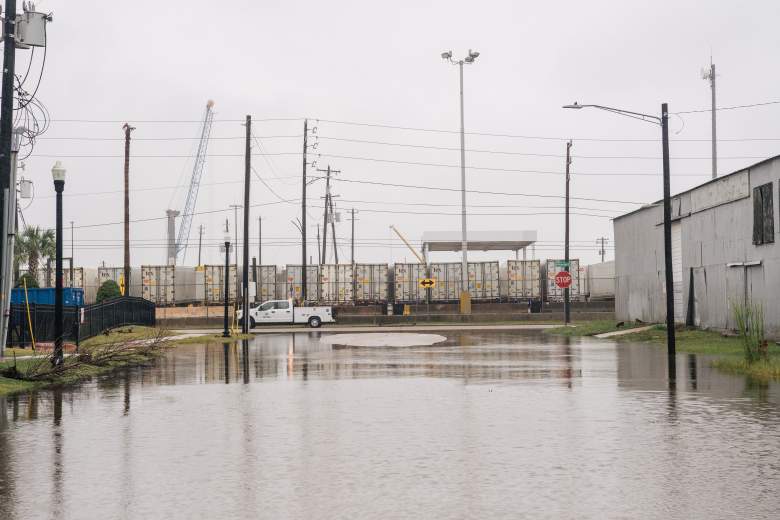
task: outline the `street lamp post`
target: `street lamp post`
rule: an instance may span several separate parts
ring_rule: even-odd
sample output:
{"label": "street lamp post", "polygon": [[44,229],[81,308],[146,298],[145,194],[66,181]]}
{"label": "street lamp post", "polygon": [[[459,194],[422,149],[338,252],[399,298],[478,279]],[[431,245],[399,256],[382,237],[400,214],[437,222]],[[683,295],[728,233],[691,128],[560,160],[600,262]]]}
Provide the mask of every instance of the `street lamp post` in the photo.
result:
{"label": "street lamp post", "polygon": [[441,54],[441,58],[459,67],[460,119],[460,151],[461,173],[461,216],[462,238],[462,267],[460,303],[460,310],[462,314],[470,312],[470,300],[468,282],[468,272],[467,251],[468,247],[467,232],[466,195],[465,150],[464,111],[463,78],[463,68],[464,64],[472,64],[481,53],[470,50],[465,58],[458,60],[453,59],[453,54],[451,50]]}
{"label": "street lamp post", "polygon": [[63,247],[62,196],[64,188],[66,171],[59,160],[51,169],[56,195],[56,225],[55,240],[56,244],[55,263],[55,300],[54,349],[51,362],[55,366],[60,366],[64,363],[63,340],[63,269],[62,263]]}
{"label": "street lamp post", "polygon": [[[230,337],[229,328],[229,291],[230,283],[228,274],[230,265],[230,236],[228,231],[226,231],[224,239],[225,255],[225,265],[224,288],[224,307],[223,330],[223,337],[227,338]],[[243,313],[247,314],[246,308]]]}
{"label": "street lamp post", "polygon": [[660,125],[662,134],[663,195],[663,218],[664,240],[666,308],[667,348],[668,378],[672,381],[676,379],[676,356],[674,309],[674,292],[672,262],[671,219],[669,143],[668,130],[668,103],[661,104],[661,117],[599,105],[587,104],[580,104],[576,103],[563,106],[569,109],[596,108],[635,119]]}

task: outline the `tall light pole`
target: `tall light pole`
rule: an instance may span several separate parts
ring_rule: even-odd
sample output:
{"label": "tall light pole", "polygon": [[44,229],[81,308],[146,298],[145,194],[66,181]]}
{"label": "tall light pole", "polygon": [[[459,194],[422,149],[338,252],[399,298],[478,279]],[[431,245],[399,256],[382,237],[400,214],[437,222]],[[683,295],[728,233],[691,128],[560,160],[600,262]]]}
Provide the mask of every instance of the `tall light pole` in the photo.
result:
{"label": "tall light pole", "polygon": [[664,202],[663,207],[664,247],[665,267],[666,309],[668,378],[672,381],[676,379],[676,356],[674,311],[674,292],[672,262],[671,225],[670,178],[669,143],[668,132],[668,103],[661,104],[661,116],[657,116],[624,110],[606,106],[587,104],[580,104],[576,103],[563,106],[569,109],[596,108],[642,121],[661,125],[662,139],[663,193]]}
{"label": "tall light pole", "polygon": [[56,246],[55,257],[55,299],[54,348],[52,359],[51,361],[54,366],[60,366],[64,363],[63,340],[63,268],[62,264],[63,246],[62,195],[64,188],[66,171],[59,160],[51,169],[56,195],[56,223],[55,242]]}
{"label": "tall light pole", "polygon": [[717,178],[717,150],[716,127],[716,74],[715,67],[711,57],[710,70],[708,71],[702,71],[702,79],[709,80],[711,89],[711,101],[712,107],[711,112],[711,129],[712,137],[711,141],[712,153],[712,177],[713,179]]}
{"label": "tall light pole", "polygon": [[470,299],[468,283],[468,270],[467,251],[468,247],[467,230],[466,197],[465,146],[464,113],[463,76],[463,68],[464,64],[472,64],[481,53],[470,50],[465,58],[458,60],[453,59],[453,54],[451,50],[442,53],[441,58],[459,67],[460,107],[460,142],[461,148],[460,152],[461,166],[461,198],[462,256],[462,282],[460,298],[460,312],[463,314],[470,312]]}

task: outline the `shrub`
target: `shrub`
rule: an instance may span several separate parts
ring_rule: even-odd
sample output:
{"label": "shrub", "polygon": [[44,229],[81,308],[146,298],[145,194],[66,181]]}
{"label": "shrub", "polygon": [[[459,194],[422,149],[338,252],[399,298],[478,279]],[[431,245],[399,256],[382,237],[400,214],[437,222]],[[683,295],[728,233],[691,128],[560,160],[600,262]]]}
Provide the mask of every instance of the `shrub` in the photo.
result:
{"label": "shrub", "polygon": [[106,280],[100,287],[97,293],[96,302],[101,302],[104,300],[121,296],[121,292],[119,286],[115,281],[111,280]]}
{"label": "shrub", "polygon": [[35,277],[34,277],[29,273],[25,273],[18,279],[16,287],[23,287],[25,286],[24,282],[26,281],[26,288],[39,288],[39,284]]}
{"label": "shrub", "polygon": [[748,364],[761,360],[768,361],[768,347],[767,342],[764,337],[764,315],[762,306],[759,304],[744,304],[736,302],[732,302],[732,307],[739,335],[743,343],[745,359]]}

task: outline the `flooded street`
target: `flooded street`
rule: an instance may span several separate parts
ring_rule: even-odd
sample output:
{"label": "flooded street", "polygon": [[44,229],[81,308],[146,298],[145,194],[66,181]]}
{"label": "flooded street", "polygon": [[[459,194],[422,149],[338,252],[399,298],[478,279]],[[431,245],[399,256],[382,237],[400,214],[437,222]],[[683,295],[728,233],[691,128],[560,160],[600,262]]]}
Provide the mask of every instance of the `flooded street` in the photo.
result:
{"label": "flooded street", "polygon": [[350,346],[322,341],[326,332],[308,332],[259,336],[243,345],[185,345],[172,350],[154,366],[129,370],[75,388],[0,399],[0,519],[60,518],[520,518],[777,518],[780,502],[780,385],[755,383],[709,369],[709,359],[679,354],[677,386],[669,389],[664,348],[548,336],[538,332],[445,332],[446,341],[424,346]]}

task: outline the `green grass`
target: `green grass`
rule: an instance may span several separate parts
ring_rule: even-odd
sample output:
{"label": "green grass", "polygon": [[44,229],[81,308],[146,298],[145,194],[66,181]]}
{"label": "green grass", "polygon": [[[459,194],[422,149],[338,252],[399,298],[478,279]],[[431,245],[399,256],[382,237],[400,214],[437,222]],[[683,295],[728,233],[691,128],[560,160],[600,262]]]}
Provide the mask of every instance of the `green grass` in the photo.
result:
{"label": "green grass", "polygon": [[81,343],[81,347],[87,348],[117,343],[121,341],[130,341],[152,339],[171,335],[166,331],[159,328],[140,326],[126,326],[111,330],[108,335],[103,334],[87,339]]}
{"label": "green grass", "polygon": [[[620,322],[614,320],[592,320],[594,321],[576,322],[572,323],[572,326],[567,327],[565,326],[548,329],[544,333],[565,336],[592,336],[604,333],[646,326],[644,323],[639,324],[635,323],[627,323],[620,327],[615,326]],[[635,335],[629,335],[629,337],[635,337]]]}
{"label": "green grass", "polygon": [[178,339],[174,339],[167,342],[170,345],[174,346],[178,345],[212,343],[232,343],[244,340],[250,340],[254,338],[253,334],[239,334],[233,334],[230,338],[225,338],[220,334],[207,334]]}
{"label": "green grass", "polygon": [[[713,367],[728,373],[747,376],[761,381],[780,380],[780,346],[771,342],[768,350],[769,360],[749,363],[744,359],[744,347],[741,338],[734,336],[724,336],[718,332],[695,329],[683,329],[675,331],[676,347],[679,352],[716,356],[712,363]],[[662,345],[666,345],[666,327],[658,325],[651,329],[624,336],[614,338],[620,342],[650,342]]]}

